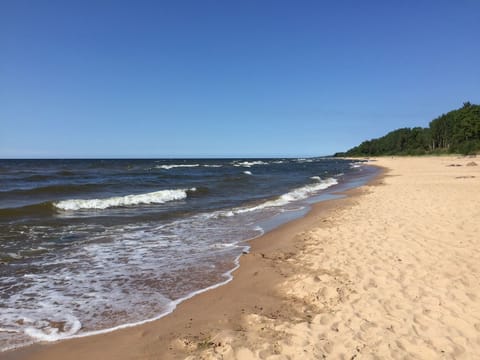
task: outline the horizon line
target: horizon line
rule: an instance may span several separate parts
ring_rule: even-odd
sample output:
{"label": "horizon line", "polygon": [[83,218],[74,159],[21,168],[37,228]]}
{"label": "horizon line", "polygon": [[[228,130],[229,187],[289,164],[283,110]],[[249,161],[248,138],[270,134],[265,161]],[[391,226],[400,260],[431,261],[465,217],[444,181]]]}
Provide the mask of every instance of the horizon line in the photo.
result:
{"label": "horizon line", "polygon": [[333,153],[328,155],[283,155],[285,156],[277,155],[259,155],[251,156],[253,155],[241,156],[238,155],[234,156],[207,156],[203,157],[193,156],[163,156],[133,157],[128,156],[124,157],[79,157],[27,157],[29,156],[21,157],[0,157],[0,160],[168,160],[191,159],[205,160],[212,159],[270,159],[293,158],[310,158],[329,157],[333,157]]}

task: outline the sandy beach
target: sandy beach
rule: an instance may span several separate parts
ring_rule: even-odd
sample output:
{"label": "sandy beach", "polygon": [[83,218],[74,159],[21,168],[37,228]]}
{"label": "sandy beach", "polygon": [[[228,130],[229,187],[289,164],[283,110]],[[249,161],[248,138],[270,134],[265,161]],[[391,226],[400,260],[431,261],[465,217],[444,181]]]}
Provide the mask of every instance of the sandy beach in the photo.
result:
{"label": "sandy beach", "polygon": [[250,253],[242,256],[240,267],[234,274],[234,280],[226,285],[204,293],[182,303],[172,314],[151,323],[106,334],[32,346],[0,354],[1,359],[320,359],[471,359],[480,357],[480,164],[479,158],[451,157],[397,157],[373,159],[372,163],[385,169],[384,173],[371,183],[348,193],[348,197],[317,204],[307,216],[287,224],[253,241]]}

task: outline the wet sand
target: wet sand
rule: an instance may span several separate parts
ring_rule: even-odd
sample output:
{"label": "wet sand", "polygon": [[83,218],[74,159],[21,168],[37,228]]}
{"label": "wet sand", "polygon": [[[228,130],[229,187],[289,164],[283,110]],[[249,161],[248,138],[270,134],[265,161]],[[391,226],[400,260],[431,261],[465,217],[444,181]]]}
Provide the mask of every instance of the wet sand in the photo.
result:
{"label": "wet sand", "polygon": [[289,223],[253,241],[251,251],[241,258],[241,266],[234,274],[234,280],[226,285],[199,295],[179,305],[176,311],[165,318],[143,325],[106,334],[48,344],[41,344],[1,354],[0,358],[11,359],[294,359],[410,358],[415,359],[457,358],[472,359],[480,355],[480,166],[466,166],[472,162],[480,163],[480,159],[448,157],[423,157],[419,158],[380,158],[374,163],[387,169],[386,173],[367,185],[349,192],[347,198],[317,204],[307,216]]}

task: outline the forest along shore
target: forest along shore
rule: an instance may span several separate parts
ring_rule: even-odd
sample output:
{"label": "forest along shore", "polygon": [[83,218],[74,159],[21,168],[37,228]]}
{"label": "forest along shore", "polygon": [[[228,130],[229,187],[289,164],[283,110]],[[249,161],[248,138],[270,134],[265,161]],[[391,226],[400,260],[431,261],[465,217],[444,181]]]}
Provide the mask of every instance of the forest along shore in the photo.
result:
{"label": "forest along shore", "polygon": [[349,157],[372,156],[413,155],[423,155],[428,154],[432,155],[459,154],[469,155],[480,153],[480,105],[471,104],[470,102],[465,102],[461,108],[451,111],[436,118],[430,122],[428,127],[401,128],[390,132],[382,137],[365,141],[358,145],[344,152],[335,154],[335,156]]}
{"label": "forest along shore", "polygon": [[226,285],[195,297],[181,304],[174,313],[156,322],[103,335],[65,341],[51,345],[38,345],[2,355],[7,359],[77,359],[90,357],[106,359],[171,359],[175,358],[204,359],[261,359],[350,358],[363,355],[369,358],[474,358],[480,351],[480,247],[478,235],[480,228],[480,167],[476,158],[439,157],[374,158],[374,163],[387,169],[386,174],[374,183],[350,192],[350,197],[317,205],[306,217],[285,225],[254,241],[250,253],[241,258],[241,266],[234,274],[234,280]]}

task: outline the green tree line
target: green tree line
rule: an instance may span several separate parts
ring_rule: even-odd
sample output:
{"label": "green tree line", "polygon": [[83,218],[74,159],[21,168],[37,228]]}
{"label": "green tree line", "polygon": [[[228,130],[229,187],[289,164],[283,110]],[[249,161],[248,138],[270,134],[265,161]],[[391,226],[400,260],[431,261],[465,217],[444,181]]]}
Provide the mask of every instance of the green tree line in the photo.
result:
{"label": "green tree line", "polygon": [[403,128],[392,131],[382,137],[362,142],[361,144],[345,152],[335,154],[335,156],[369,156],[392,155],[415,155],[449,153],[471,154],[480,153],[480,105],[474,105],[469,102],[465,102],[461,108],[449,112],[438,117],[430,122],[428,128],[417,127],[411,128]]}

